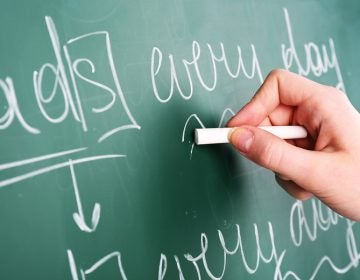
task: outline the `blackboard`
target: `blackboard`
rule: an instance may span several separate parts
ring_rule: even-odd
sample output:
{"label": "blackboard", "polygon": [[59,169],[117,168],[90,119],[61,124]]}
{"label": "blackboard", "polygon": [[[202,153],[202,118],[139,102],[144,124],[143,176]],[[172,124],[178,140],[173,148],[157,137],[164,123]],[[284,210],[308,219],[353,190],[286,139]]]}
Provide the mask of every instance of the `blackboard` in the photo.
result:
{"label": "blackboard", "polygon": [[0,279],[264,279],[359,279],[359,225],[335,214],[315,199],[304,202],[293,200],[277,186],[272,173],[249,162],[228,145],[194,147],[193,132],[194,128],[224,126],[226,122],[253,94],[272,68],[285,68],[315,80],[344,90],[356,107],[360,107],[359,89],[360,5],[358,1],[322,0],[293,1],[173,0],[102,1],[86,0],[28,1],[2,0],[0,12],[0,138]]}

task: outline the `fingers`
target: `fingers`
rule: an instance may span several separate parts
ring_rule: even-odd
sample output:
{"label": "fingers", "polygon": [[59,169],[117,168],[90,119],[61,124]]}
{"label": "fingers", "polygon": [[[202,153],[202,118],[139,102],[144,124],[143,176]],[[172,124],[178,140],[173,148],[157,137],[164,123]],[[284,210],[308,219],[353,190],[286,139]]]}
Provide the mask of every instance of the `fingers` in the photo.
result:
{"label": "fingers", "polygon": [[234,130],[230,136],[230,141],[245,157],[264,167],[272,170],[298,183],[305,181],[303,177],[308,175],[308,171],[311,166],[317,163],[318,159],[315,157],[314,152],[306,150],[296,147],[273,135],[256,127],[246,126],[234,129]]}
{"label": "fingers", "polygon": [[293,124],[294,107],[292,106],[288,106],[283,104],[279,104],[269,115],[269,119],[270,119],[272,125],[286,125]]}
{"label": "fingers", "polygon": [[303,77],[284,70],[273,70],[268,76],[251,101],[241,109],[237,115],[236,115],[229,121],[228,126],[237,126],[245,124],[256,126],[260,124],[266,117],[270,116],[273,111],[280,105],[285,107],[282,112],[282,116],[286,119],[291,119],[292,110],[289,110],[288,106],[298,106],[311,96],[322,91],[322,85],[318,84]]}
{"label": "fingers", "polygon": [[299,200],[306,200],[312,197],[313,195],[312,193],[307,191],[300,187],[296,184],[293,181],[282,178],[282,176],[277,174],[275,176],[276,182],[288,193],[293,197]]}

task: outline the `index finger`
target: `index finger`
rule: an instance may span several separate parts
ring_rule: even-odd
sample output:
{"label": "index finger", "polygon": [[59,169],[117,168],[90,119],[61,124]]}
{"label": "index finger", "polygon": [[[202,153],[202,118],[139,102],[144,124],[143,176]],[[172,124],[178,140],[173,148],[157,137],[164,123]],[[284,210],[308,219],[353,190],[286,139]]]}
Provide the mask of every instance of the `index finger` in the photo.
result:
{"label": "index finger", "polygon": [[266,118],[278,107],[281,105],[292,106],[298,106],[316,92],[322,91],[321,90],[320,84],[314,82],[301,76],[284,70],[279,69],[271,71],[252,99],[228,122],[228,126],[236,126],[244,124],[257,126]]}

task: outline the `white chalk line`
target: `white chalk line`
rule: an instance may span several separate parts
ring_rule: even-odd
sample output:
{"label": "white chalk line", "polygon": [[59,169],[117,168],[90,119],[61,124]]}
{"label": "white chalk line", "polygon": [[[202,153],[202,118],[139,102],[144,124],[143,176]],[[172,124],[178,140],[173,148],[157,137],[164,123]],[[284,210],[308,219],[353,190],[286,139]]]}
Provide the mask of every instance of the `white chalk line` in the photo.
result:
{"label": "white chalk line", "polygon": [[[0,182],[0,188],[19,182],[23,181],[42,174],[48,173],[55,170],[70,166],[71,162],[67,161],[65,162],[64,162],[53,165],[33,171],[24,174],[8,179],[1,181]],[[106,159],[118,158],[122,157],[126,157],[126,155],[116,154],[109,154],[105,155],[101,155],[89,157],[86,157],[74,160],[72,162],[73,165],[80,164],[88,162],[101,160]]]}
{"label": "white chalk line", "polygon": [[81,147],[83,148],[72,149],[45,155],[40,156],[22,160],[7,163],[1,164],[0,165],[0,171],[16,167],[18,167],[30,164],[37,162],[59,157],[83,151],[87,149],[86,147]]}

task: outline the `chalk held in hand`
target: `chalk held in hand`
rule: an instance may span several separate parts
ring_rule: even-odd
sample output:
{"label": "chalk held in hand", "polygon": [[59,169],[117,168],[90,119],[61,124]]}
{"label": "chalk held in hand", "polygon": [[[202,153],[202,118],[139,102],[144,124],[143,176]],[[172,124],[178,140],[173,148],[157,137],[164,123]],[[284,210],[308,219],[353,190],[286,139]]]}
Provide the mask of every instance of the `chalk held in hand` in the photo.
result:
{"label": "chalk held in hand", "polygon": [[[229,143],[229,134],[233,128],[205,128],[201,129],[195,129],[195,142],[197,145],[214,144]],[[271,133],[276,136],[283,139],[298,139],[307,137],[307,133],[306,129],[302,126],[259,126],[259,128]]]}

